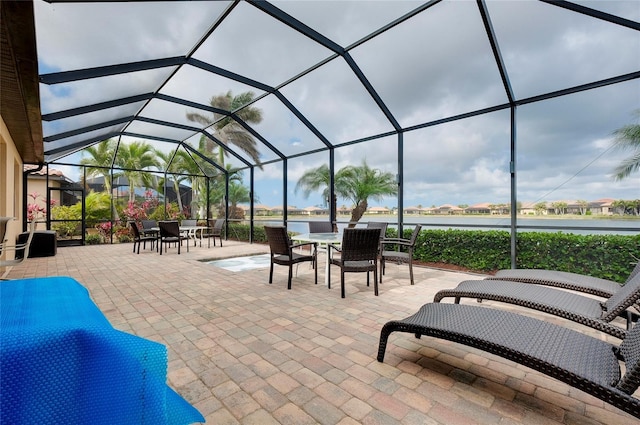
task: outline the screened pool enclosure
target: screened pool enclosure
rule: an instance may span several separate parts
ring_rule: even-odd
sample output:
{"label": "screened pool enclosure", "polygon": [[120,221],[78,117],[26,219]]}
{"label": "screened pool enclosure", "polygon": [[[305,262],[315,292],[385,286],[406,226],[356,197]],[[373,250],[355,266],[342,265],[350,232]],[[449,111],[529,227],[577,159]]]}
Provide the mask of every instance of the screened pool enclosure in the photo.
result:
{"label": "screened pool enclosure", "polygon": [[[611,148],[614,130],[639,120],[634,111],[640,108],[640,8],[636,1],[156,1],[111,2],[103,1],[34,1],[46,163],[78,182],[115,181],[124,176],[124,183],[110,187],[113,198],[119,189],[133,200],[156,195],[161,202],[176,202],[182,190],[192,218],[230,216],[235,199],[247,199],[246,220],[252,225],[265,218],[256,214],[258,204],[283,211],[277,220],[286,224],[302,218],[289,215],[287,207],[325,207],[336,194],[335,175],[344,165],[365,165],[396,177],[397,194],[368,200],[368,206],[383,206],[393,212],[392,225],[411,226],[410,208],[486,204],[505,204],[513,242],[521,225],[520,204],[565,200],[638,199],[640,183],[638,173],[616,182],[610,171],[629,154]],[[313,191],[306,197],[297,182],[304,173],[324,165],[329,171],[327,191]],[[328,208],[331,221],[349,221]],[[351,200],[338,198],[337,206],[351,208]],[[233,196],[242,187],[246,198]]]}

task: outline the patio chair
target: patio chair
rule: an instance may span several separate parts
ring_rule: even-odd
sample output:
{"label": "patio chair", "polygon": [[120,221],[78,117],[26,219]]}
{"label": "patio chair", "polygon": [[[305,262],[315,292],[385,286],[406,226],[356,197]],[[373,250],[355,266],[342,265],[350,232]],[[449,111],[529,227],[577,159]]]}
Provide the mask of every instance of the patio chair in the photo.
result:
{"label": "patio chair", "polygon": [[[388,225],[388,223],[384,222],[368,222],[367,224],[367,228],[370,229],[380,229],[380,243],[386,236],[386,232]],[[378,252],[379,256],[382,250],[382,246],[380,244]]]}
{"label": "patio chair", "polygon": [[[2,244],[6,242],[5,236],[6,234],[7,223],[12,220],[13,220],[13,217],[0,217],[0,246],[1,248]],[[0,247],[0,253],[2,252]]]}
{"label": "patio chair", "polygon": [[180,224],[180,226],[190,227],[194,227],[197,226],[197,220],[195,219],[183,219]]}
{"label": "patio chair", "polygon": [[[381,330],[377,360],[383,362],[389,335],[395,331],[410,333],[419,338],[423,335],[446,340],[472,347],[497,355],[540,372],[594,396],[640,419],[640,400],[633,395],[640,383],[640,327],[636,326],[627,335],[619,347],[588,335],[541,320],[512,312],[479,306],[430,303],[424,305],[414,314],[404,319],[387,322]],[[394,355],[401,357],[408,351],[406,347]],[[435,351],[439,349],[438,342],[430,344]],[[413,360],[417,353],[412,353],[407,360]],[[619,364],[624,362],[624,370]]]}
{"label": "patio chair", "polygon": [[[381,228],[348,228],[343,230],[343,237],[341,245],[339,247],[333,244],[328,244],[327,248],[329,251],[328,261],[330,262],[328,269],[328,283],[330,288],[331,279],[330,275],[331,265],[336,265],[340,267],[341,271],[341,297],[345,299],[345,272],[367,272],[367,286],[369,286],[369,273],[373,271],[374,277],[374,293],[378,297],[378,282],[377,275],[378,255]],[[332,255],[333,251],[340,254],[339,258]]]}
{"label": "patio chair", "polygon": [[154,236],[157,238],[159,233],[158,228],[158,224],[156,220],[141,220],[142,229],[141,231],[144,236]]}
{"label": "patio chair", "polygon": [[[311,221],[308,223],[309,227],[309,233],[334,233],[333,229],[333,225],[331,222],[319,221]],[[317,252],[325,252],[326,248],[318,243],[317,248]],[[315,268],[315,263],[314,266]]]}
{"label": "patio chair", "polygon": [[[461,298],[474,298],[480,300],[485,299],[517,305],[555,315],[609,334],[621,339],[625,337],[627,332],[638,319],[638,315],[627,309],[640,300],[640,274],[638,274],[609,298],[603,302],[590,296],[586,296],[559,289],[517,282],[494,280],[470,280],[461,282],[456,288],[438,291],[434,298],[434,302],[439,302],[446,297],[453,297],[458,304]],[[618,316],[625,319],[627,323],[626,330],[612,323]]]}
{"label": "patio chair", "polygon": [[187,252],[189,252],[189,244],[188,240],[189,238],[182,233],[179,228],[179,225],[177,221],[162,221],[158,222],[160,233],[158,242],[160,251],[160,255],[162,255],[163,248],[162,244],[166,245],[172,243],[177,244],[178,254],[180,254],[180,248],[183,240],[187,240]]}
{"label": "patio chair", "polygon": [[[0,277],[0,280],[5,280],[7,276],[13,267],[19,264],[29,257],[29,253],[31,245],[35,232],[37,222],[34,220],[29,223],[29,231],[27,239],[24,243],[9,244],[7,241],[0,243],[0,253],[3,253],[6,257],[9,252],[14,252],[14,258],[10,259],[0,260],[0,269],[4,267],[4,271]],[[10,219],[5,221],[5,225],[11,218]],[[6,236],[6,229],[5,234]]]}
{"label": "patio chair", "polygon": [[[562,271],[539,269],[505,269],[499,271],[493,276],[486,278],[492,280],[506,280],[534,284],[558,287],[591,294],[598,296],[607,298],[613,295],[621,286],[619,282],[598,278],[587,275]],[[636,275],[640,273],[640,261],[637,261],[635,266],[631,273],[623,285]]]}
{"label": "patio chair", "polygon": [[331,222],[319,221],[311,221],[308,223],[309,227],[309,233],[333,233],[333,225]]}
{"label": "patio chair", "polygon": [[152,251],[154,248],[154,246],[158,236],[152,235],[145,235],[141,233],[138,227],[136,222],[130,220],[130,224],[133,234],[133,252],[136,253],[136,244],[137,246],[137,254],[139,254],[140,248],[141,243],[146,250],[146,242],[150,241]]}
{"label": "patio chair", "polygon": [[[281,226],[274,227],[266,226],[264,228],[270,248],[270,262],[269,285],[273,280],[273,276],[274,264],[289,266],[287,289],[291,290],[292,278],[292,267],[302,262],[311,262],[313,266],[316,262],[316,251],[317,243],[313,242],[305,242],[297,244],[293,244],[288,236],[286,228]],[[294,251],[294,249],[308,245],[311,249],[311,255],[301,254]],[[315,275],[315,283],[317,286],[317,267],[313,267]]]}
{"label": "patio chair", "polygon": [[[414,278],[412,265],[413,253],[414,247],[421,229],[421,225],[417,224],[414,229],[410,239],[398,238],[383,238],[381,242],[380,261],[380,283],[382,283],[382,277],[385,271],[386,261],[395,261],[399,263],[408,263],[410,276],[410,282],[412,286],[414,283]],[[385,247],[389,247],[389,249],[385,249]]]}
{"label": "patio chair", "polygon": [[204,231],[200,237],[208,239],[208,247],[210,247],[211,239],[213,239],[214,246],[216,246],[216,242],[215,240],[217,237],[220,241],[221,248],[222,246],[222,233],[225,221],[224,219],[218,219],[214,220],[207,220],[209,226]]}

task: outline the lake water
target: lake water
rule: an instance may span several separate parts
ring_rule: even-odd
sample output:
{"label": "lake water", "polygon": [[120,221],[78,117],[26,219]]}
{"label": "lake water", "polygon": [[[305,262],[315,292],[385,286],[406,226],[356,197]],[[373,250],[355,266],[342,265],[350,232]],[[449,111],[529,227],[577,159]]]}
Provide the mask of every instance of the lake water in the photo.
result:
{"label": "lake water", "polygon": [[[518,231],[558,232],[580,234],[610,234],[633,235],[640,234],[640,218],[636,219],[560,218],[532,218],[518,217],[517,221]],[[404,216],[405,227],[411,227],[415,224],[421,224],[426,229],[498,230],[510,231],[510,218],[502,216],[497,217],[436,216]],[[298,216],[290,217],[287,230],[298,233],[308,233],[308,221],[326,221],[326,217],[307,217],[303,219]],[[379,217],[368,215],[360,219],[359,226],[369,221],[383,221],[389,223],[389,227],[396,227],[397,216],[383,216]],[[265,225],[282,225],[281,221],[260,220],[259,223]],[[339,220],[339,228],[341,229],[347,226],[346,219]]]}

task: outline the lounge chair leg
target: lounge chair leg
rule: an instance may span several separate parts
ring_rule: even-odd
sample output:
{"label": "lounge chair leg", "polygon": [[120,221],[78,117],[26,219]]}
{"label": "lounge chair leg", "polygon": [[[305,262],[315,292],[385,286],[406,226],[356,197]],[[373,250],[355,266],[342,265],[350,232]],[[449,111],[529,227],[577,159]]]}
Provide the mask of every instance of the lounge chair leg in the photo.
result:
{"label": "lounge chair leg", "polygon": [[286,289],[290,290],[291,289],[292,277],[293,266],[291,265],[289,266],[288,283],[288,288]]}
{"label": "lounge chair leg", "polygon": [[344,275],[344,271],[342,271],[341,274],[341,298],[345,298],[345,286]]}
{"label": "lounge chair leg", "polygon": [[270,265],[269,283],[270,284],[272,283],[273,275],[273,269],[274,267],[272,262]]}

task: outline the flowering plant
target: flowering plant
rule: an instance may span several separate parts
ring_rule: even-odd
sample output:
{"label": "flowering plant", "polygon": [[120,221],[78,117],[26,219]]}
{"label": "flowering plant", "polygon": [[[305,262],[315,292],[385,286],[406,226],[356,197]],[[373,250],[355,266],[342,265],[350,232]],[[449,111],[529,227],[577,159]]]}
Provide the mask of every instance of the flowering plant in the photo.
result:
{"label": "flowering plant", "polygon": [[[34,192],[29,194],[29,197],[33,199],[33,202],[27,205],[27,220],[30,222],[37,221],[42,218],[46,215],[47,209],[45,205],[43,205],[44,201],[44,198],[36,192]],[[56,201],[52,200],[50,202],[50,206],[54,206]]]}
{"label": "flowering plant", "polygon": [[109,221],[101,223],[100,223],[95,226],[95,227],[98,231],[102,237],[103,241],[107,241],[109,238],[112,226],[112,223]]}

